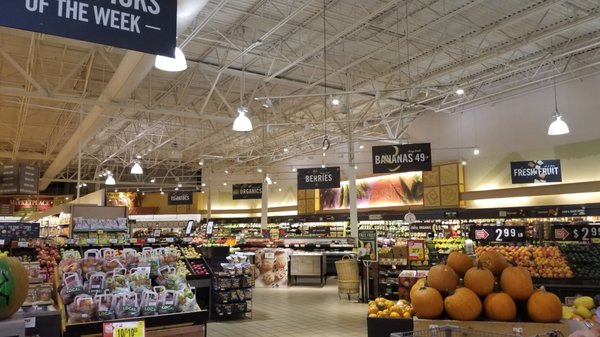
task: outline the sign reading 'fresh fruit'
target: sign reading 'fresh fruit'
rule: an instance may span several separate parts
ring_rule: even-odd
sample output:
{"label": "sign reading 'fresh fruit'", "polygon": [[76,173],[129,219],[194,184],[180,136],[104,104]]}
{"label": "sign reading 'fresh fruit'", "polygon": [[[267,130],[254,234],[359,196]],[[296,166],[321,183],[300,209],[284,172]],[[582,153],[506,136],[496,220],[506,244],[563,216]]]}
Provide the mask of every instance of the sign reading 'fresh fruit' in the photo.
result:
{"label": "sign reading 'fresh fruit'", "polygon": [[587,241],[600,238],[600,226],[594,225],[553,225],[551,230],[552,234],[554,240],[569,241]]}
{"label": "sign reading 'fresh fruit'", "polygon": [[525,226],[492,226],[488,227],[478,226],[472,226],[470,233],[470,237],[472,240],[481,241],[508,242],[516,242],[525,241]]}

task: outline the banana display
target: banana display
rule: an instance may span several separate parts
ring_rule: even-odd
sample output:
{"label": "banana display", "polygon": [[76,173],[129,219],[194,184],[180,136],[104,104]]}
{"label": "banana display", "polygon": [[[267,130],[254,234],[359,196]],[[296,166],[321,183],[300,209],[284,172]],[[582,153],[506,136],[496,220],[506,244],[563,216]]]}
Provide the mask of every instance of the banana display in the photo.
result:
{"label": "banana display", "polygon": [[454,238],[433,238],[433,242],[434,246],[438,253],[442,254],[446,254],[458,250],[463,250],[465,245],[465,238],[459,237]]}

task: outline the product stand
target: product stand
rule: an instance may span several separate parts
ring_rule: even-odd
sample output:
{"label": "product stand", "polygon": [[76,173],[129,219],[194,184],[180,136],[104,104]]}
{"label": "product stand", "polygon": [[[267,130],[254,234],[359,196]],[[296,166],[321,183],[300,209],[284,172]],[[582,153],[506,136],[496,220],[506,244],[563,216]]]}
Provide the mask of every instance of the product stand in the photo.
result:
{"label": "product stand", "polygon": [[25,337],[25,323],[24,318],[22,313],[17,312],[10,317],[4,320],[0,321],[0,336],[5,337]]}

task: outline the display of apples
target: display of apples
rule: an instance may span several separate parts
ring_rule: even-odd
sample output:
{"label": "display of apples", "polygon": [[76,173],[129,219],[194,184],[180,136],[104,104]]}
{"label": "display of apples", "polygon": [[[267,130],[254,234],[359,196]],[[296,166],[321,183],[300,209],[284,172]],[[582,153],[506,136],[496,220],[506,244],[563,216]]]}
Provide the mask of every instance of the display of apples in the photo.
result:
{"label": "display of apples", "polygon": [[519,266],[526,267],[534,278],[572,278],[574,274],[569,265],[566,259],[561,253],[560,249],[555,246],[537,246],[530,245],[526,246],[478,246],[475,250],[476,255],[479,256],[484,252],[490,250],[496,250],[505,256],[509,261],[513,261]]}
{"label": "display of apples", "polygon": [[210,271],[206,265],[200,260],[190,260],[189,263],[192,270],[192,274],[197,275],[210,275]]}
{"label": "display of apples", "polygon": [[37,260],[40,264],[40,268],[48,270],[48,275],[52,275],[54,271],[54,267],[58,264],[61,258],[61,255],[57,247],[51,246],[46,245],[41,247],[39,246],[36,248]]}
{"label": "display of apples", "polygon": [[181,249],[182,252],[184,257],[190,259],[194,259],[201,258],[201,254],[198,252],[196,250],[193,246],[182,246]]}
{"label": "display of apples", "polygon": [[596,278],[600,277],[600,247],[596,245],[585,245],[570,244],[566,245],[563,245],[559,248],[568,261],[573,271],[575,277],[588,278]]}

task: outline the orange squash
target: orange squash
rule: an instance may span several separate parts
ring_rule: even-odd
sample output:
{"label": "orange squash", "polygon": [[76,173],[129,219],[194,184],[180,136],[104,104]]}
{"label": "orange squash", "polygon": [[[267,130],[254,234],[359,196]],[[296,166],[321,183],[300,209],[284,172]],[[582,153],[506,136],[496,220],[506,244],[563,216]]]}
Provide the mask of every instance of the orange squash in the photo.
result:
{"label": "orange squash", "polygon": [[478,262],[477,266],[469,269],[466,273],[464,277],[464,286],[470,289],[474,292],[479,296],[486,296],[491,293],[494,289],[495,279],[493,273],[489,269],[483,268],[481,262]]}
{"label": "orange squash", "polygon": [[465,273],[474,266],[472,259],[467,255],[463,253],[458,251],[453,251],[455,252],[450,253],[447,260],[447,265],[451,267],[460,277],[464,277]]}
{"label": "orange squash", "polygon": [[542,286],[531,295],[527,301],[527,310],[529,317],[535,322],[542,323],[559,322],[562,316],[562,309],[561,302],[558,296],[552,293],[546,291],[544,287]]}
{"label": "orange squash", "polygon": [[8,318],[14,314],[22,305],[27,297],[29,284],[28,274],[21,262],[15,258],[3,256],[5,257],[0,257],[0,320]]}
{"label": "orange squash", "polygon": [[414,295],[414,293],[424,285],[426,281],[426,278],[420,278],[422,279],[418,279],[415,284],[411,287],[410,294],[410,299],[412,299]]}
{"label": "orange squash", "polygon": [[443,264],[439,264],[432,267],[430,269],[427,276],[427,283],[430,287],[434,288],[443,294],[447,294],[457,288],[459,280],[459,276],[452,268],[447,265]]}
{"label": "orange squash", "polygon": [[502,254],[497,251],[493,250],[489,250],[484,252],[480,255],[478,260],[480,261],[483,267],[489,269],[494,275],[499,276],[503,270],[507,267],[507,263],[506,259]]}
{"label": "orange squash", "polygon": [[492,292],[485,298],[484,302],[484,306],[485,314],[489,319],[499,321],[514,321],[517,313],[516,305],[512,297],[507,294],[503,292]]}
{"label": "orange squash", "polygon": [[500,279],[500,288],[515,300],[527,300],[534,290],[533,282],[530,273],[526,268],[517,266],[509,266],[503,270]]}
{"label": "orange squash", "polygon": [[475,319],[482,313],[482,303],[478,296],[471,290],[465,287],[462,287],[457,289],[451,294],[444,299],[444,307],[449,317],[456,320],[470,321]]}
{"label": "orange squash", "polygon": [[416,316],[423,319],[433,319],[439,317],[442,313],[444,309],[444,301],[440,293],[435,288],[429,287],[425,283],[422,287],[415,291],[411,300],[412,306]]}

